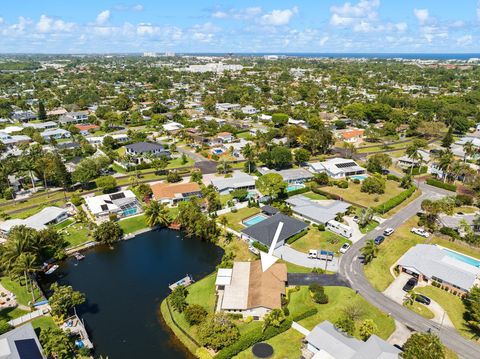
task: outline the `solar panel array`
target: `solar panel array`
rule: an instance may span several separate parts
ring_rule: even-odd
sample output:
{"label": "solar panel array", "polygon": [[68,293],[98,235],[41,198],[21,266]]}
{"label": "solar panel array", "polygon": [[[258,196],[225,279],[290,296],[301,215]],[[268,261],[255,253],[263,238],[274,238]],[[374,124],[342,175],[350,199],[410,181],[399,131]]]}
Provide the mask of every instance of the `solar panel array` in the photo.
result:
{"label": "solar panel array", "polygon": [[346,163],[342,163],[336,164],[337,169],[338,168],[344,168],[356,166],[358,165],[354,162],[344,162]]}

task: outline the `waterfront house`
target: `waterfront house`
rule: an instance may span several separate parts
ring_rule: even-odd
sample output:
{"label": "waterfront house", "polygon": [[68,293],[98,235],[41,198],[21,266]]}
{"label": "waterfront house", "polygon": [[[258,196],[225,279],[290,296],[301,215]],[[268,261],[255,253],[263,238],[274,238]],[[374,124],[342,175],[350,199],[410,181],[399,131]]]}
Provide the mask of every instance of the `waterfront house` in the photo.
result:
{"label": "waterfront house", "polygon": [[5,359],[47,359],[43,354],[43,350],[31,322],[28,322],[9,331],[1,335],[0,336],[0,358]]}
{"label": "waterfront house", "polygon": [[241,233],[242,238],[247,239],[250,243],[259,242],[268,247],[272,245],[273,238],[280,222],[284,223],[277,242],[275,248],[283,246],[286,240],[308,228],[308,224],[298,219],[291,217],[279,212],[269,217],[267,217],[259,222],[243,229]]}
{"label": "waterfront house", "polygon": [[327,173],[328,176],[334,179],[342,179],[350,176],[357,175],[361,175],[366,174],[366,170],[358,165],[355,161],[351,159],[339,158],[335,158],[322,162],[308,162],[308,168],[311,172],[316,173]]}
{"label": "waterfront house", "polygon": [[401,350],[388,343],[374,334],[370,336],[368,340],[364,342],[348,335],[338,329],[330,321],[325,321],[315,326],[313,330],[306,336],[307,350],[311,352],[314,358],[325,359],[398,359]]}
{"label": "waterfront house", "polygon": [[210,182],[220,194],[227,194],[234,190],[238,189],[255,190],[255,182],[257,178],[242,172],[234,172],[231,177],[225,178],[217,177],[213,177]]}
{"label": "waterfront house", "polygon": [[134,193],[130,190],[128,190],[110,194],[88,197],[85,198],[86,205],[88,209],[97,220],[108,220],[111,214],[121,218],[137,214],[142,212],[142,208]]}
{"label": "waterfront house", "polygon": [[439,246],[427,244],[418,244],[411,248],[398,260],[397,265],[400,271],[410,274],[417,278],[420,282],[437,283],[451,292],[458,295],[465,295],[475,285],[480,285],[480,261],[468,256],[466,256]]}
{"label": "waterfront house", "polygon": [[261,261],[258,260],[253,262],[234,262],[232,269],[219,269],[217,275],[216,281],[217,301],[216,311],[221,311],[236,314],[240,314],[245,318],[251,316],[255,320],[261,319],[269,312],[274,309],[281,309],[282,305],[282,297],[286,295],[287,273],[287,269],[285,264],[281,263],[277,263],[273,265],[265,271],[262,270]]}
{"label": "waterfront house", "polygon": [[187,200],[192,197],[201,197],[201,189],[198,183],[194,182],[187,183],[157,183],[150,185],[152,190],[154,200],[159,202],[173,206],[179,202]]}
{"label": "waterfront house", "polygon": [[294,214],[299,218],[313,222],[313,223],[326,225],[330,220],[334,220],[337,214],[345,213],[351,205],[345,202],[336,200],[332,200],[314,201],[302,195],[295,195],[285,200],[291,207]]}

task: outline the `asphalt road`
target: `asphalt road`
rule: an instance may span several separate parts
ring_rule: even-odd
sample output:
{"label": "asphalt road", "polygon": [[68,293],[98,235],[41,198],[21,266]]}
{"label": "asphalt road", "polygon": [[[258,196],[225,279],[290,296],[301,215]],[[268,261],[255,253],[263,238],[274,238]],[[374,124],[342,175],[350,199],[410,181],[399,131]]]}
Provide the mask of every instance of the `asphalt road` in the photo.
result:
{"label": "asphalt road", "polygon": [[364,275],[360,251],[366,240],[372,239],[381,234],[385,228],[390,227],[396,228],[416,214],[420,209],[421,202],[425,199],[435,199],[444,196],[446,192],[430,186],[421,184],[422,195],[416,199],[376,229],[366,235],[360,240],[352,245],[351,249],[341,257],[339,272],[349,283],[351,287],[356,290],[367,300],[372,304],[393,317],[398,321],[416,331],[425,332],[430,330],[438,335],[444,344],[463,358],[473,359],[480,358],[480,346],[461,336],[456,330],[443,327],[433,321],[426,319],[395,302],[373,288]]}

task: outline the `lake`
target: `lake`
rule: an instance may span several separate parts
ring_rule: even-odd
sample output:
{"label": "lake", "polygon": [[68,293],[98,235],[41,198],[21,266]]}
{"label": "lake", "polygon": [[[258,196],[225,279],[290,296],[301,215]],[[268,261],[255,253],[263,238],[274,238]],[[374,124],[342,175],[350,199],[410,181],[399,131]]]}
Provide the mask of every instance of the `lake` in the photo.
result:
{"label": "lake", "polygon": [[75,259],[69,259],[62,263],[60,267],[48,280],[70,285],[87,295],[87,303],[76,308],[79,315],[84,320],[95,347],[95,357],[108,355],[109,359],[136,358],[188,358],[192,357],[167,328],[162,326],[159,307],[161,302],[169,293],[168,285],[190,273],[197,281],[213,271],[223,255],[222,249],[212,244],[193,239],[184,238],[181,232],[165,229],[142,234],[131,240],[118,243],[113,249],[102,247],[98,247],[85,252],[86,258],[78,263]]}

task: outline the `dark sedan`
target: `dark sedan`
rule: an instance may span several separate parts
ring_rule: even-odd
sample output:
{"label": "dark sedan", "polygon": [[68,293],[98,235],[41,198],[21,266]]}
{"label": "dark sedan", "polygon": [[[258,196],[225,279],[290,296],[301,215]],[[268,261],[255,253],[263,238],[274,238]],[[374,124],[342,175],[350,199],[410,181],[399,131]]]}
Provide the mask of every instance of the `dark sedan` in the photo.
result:
{"label": "dark sedan", "polygon": [[414,288],[417,284],[417,279],[412,277],[412,278],[409,279],[403,287],[402,290],[406,292],[408,292]]}
{"label": "dark sedan", "polygon": [[421,294],[417,294],[415,298],[416,301],[420,303],[425,305],[429,305],[431,303],[431,299],[426,296]]}
{"label": "dark sedan", "polygon": [[385,239],[385,237],[383,236],[379,236],[375,238],[374,242],[376,245],[380,245]]}

